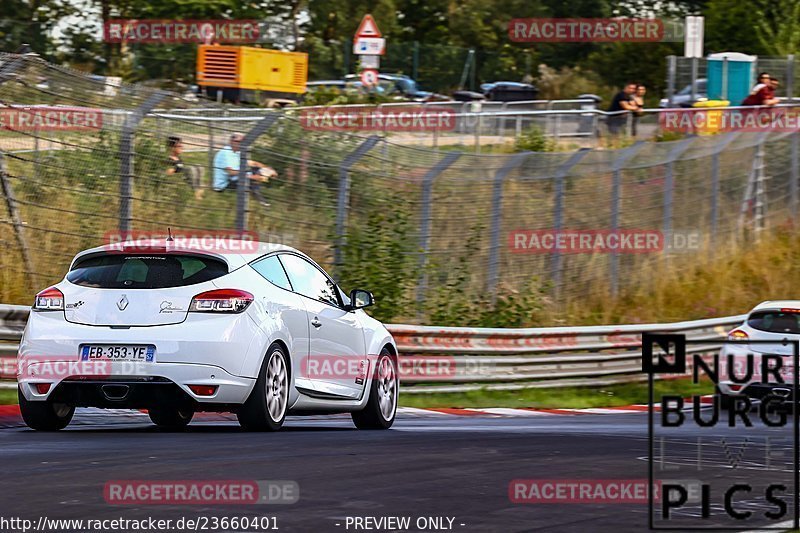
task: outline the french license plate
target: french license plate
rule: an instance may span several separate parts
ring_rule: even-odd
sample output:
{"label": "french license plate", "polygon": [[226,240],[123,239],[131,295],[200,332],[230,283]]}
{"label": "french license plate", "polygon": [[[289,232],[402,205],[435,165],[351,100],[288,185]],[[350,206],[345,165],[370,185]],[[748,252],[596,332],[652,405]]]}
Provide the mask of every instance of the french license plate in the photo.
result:
{"label": "french license plate", "polygon": [[123,361],[154,362],[155,352],[155,347],[152,345],[119,345],[98,344],[94,345],[83,345],[81,348],[81,360],[86,361],[100,360]]}

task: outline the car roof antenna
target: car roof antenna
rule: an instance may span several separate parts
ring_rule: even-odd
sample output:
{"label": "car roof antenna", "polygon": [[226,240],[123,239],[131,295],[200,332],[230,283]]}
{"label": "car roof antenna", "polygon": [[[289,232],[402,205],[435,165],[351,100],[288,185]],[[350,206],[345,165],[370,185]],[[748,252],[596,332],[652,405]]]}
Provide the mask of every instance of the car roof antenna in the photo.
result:
{"label": "car roof antenna", "polygon": [[167,242],[173,242],[174,240],[171,234],[171,228],[168,227],[168,237],[166,241]]}

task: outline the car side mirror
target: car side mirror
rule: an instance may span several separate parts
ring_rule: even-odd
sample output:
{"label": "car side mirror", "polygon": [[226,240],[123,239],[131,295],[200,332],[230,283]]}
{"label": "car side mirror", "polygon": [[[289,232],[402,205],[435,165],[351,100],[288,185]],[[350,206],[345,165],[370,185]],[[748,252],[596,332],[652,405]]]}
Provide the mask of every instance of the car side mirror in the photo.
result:
{"label": "car side mirror", "polygon": [[352,310],[359,309],[374,305],[374,297],[372,293],[368,291],[359,289],[355,289],[350,292],[350,303],[349,308]]}

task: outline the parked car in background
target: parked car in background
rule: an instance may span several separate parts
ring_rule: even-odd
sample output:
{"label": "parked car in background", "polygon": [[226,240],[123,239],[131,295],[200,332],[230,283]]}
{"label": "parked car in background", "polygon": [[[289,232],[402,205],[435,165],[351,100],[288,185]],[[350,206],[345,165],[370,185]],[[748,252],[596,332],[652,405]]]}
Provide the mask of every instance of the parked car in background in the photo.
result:
{"label": "parked car in background", "polygon": [[[441,100],[450,100],[446,96],[428,91],[421,90],[415,80],[406,75],[380,73],[378,76],[379,87],[383,94],[387,96],[394,96],[406,100],[418,101]],[[359,76],[355,74],[345,76],[346,81],[360,80]]]}
{"label": "parked car in background", "polygon": [[[677,108],[679,107],[686,108],[692,107],[694,103],[708,100],[707,93],[707,78],[698,78],[696,84],[696,92],[694,100],[692,97],[692,86],[689,84],[673,95],[672,103],[672,107]],[[662,98],[659,103],[659,108],[666,108],[670,107],[668,98]]]}
{"label": "parked car in background", "polygon": [[538,88],[531,84],[519,82],[504,81],[489,82],[480,85],[481,90],[488,100],[505,102],[510,101],[518,101],[535,100],[538,95]]}

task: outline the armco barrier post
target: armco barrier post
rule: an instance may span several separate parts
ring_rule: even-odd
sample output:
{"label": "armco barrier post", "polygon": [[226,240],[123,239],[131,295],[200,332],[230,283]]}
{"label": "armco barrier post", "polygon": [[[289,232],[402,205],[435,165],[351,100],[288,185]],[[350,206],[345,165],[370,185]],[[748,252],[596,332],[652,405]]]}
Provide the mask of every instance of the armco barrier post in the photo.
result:
{"label": "armco barrier post", "polygon": [[487,289],[493,302],[496,297],[496,285],[498,277],[499,260],[500,252],[500,235],[502,219],[502,208],[504,183],[507,176],[514,170],[523,164],[526,159],[533,153],[531,152],[524,152],[511,156],[506,162],[495,174],[493,182],[492,211],[489,256],[487,278]]}
{"label": "armco barrier post", "polygon": [[431,218],[432,198],[432,188],[435,178],[449,168],[462,154],[458,152],[450,152],[425,174],[422,181],[422,200],[420,226],[420,239],[419,243],[420,255],[418,263],[419,273],[416,299],[419,308],[424,303],[425,295],[427,288],[427,260],[429,248]]}
{"label": "armco barrier post", "polygon": [[[553,177],[555,184],[553,218],[553,229],[556,234],[562,230],[563,222],[564,184],[564,180],[569,174],[572,168],[582,160],[592,150],[589,148],[581,148],[576,152],[564,163],[557,169]],[[562,258],[557,246],[552,254],[551,277],[554,282],[555,293],[557,298],[560,293],[561,280],[562,276]]]}
{"label": "armco barrier post", "polygon": [[250,188],[248,163],[250,148],[253,143],[277,121],[280,115],[277,113],[267,115],[263,118],[251,129],[245,135],[240,145],[240,164],[237,187],[237,201],[236,230],[241,233],[246,232],[249,207],[249,200],[248,193]]}
{"label": "armco barrier post", "polygon": [[350,194],[350,168],[381,140],[380,137],[374,135],[369,137],[354,150],[343,159],[340,165],[340,176],[337,205],[336,228],[336,236],[334,252],[334,265],[338,275],[342,263],[342,254],[343,248],[346,243],[345,235],[347,219],[347,214],[349,210]]}
{"label": "armco barrier post", "polygon": [[119,149],[120,161],[120,179],[119,190],[120,198],[119,231],[123,234],[129,233],[132,229],[132,209],[134,166],[134,132],[147,113],[151,111],[162,101],[166,98],[167,93],[156,91],[147,98],[142,104],[126,117],[121,130]]}
{"label": "armco barrier post", "polygon": [[[625,149],[621,150],[612,165],[611,215],[611,231],[616,232],[619,228],[620,202],[622,170],[627,161],[631,158],[645,145],[645,141],[639,141]],[[616,250],[612,250],[610,258],[610,282],[612,295],[617,296],[619,287],[619,274],[618,270],[619,262],[619,258]]]}

